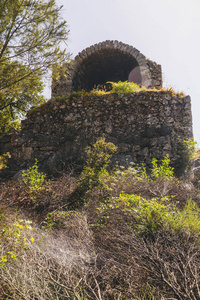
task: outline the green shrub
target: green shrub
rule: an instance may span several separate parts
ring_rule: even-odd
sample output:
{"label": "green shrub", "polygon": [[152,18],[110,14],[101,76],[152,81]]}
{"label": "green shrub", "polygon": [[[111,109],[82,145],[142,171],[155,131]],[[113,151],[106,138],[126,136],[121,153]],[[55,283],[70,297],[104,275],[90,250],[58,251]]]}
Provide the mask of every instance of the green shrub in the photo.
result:
{"label": "green shrub", "polygon": [[156,232],[163,228],[167,229],[172,221],[173,219],[173,214],[177,209],[170,203],[170,199],[168,197],[164,197],[160,199],[154,198],[150,200],[142,197],[138,195],[132,194],[132,195],[121,193],[120,196],[110,201],[109,201],[107,205],[109,209],[118,209],[122,210],[126,214],[133,217],[132,221],[134,221],[132,225],[135,231],[143,235],[147,235],[152,236]]}
{"label": "green shrub", "polygon": [[108,172],[103,173],[100,177],[100,181],[104,188],[111,191],[114,190],[119,190],[120,192],[125,189],[123,187],[127,187],[131,185],[135,185],[144,178],[141,175],[142,170],[139,170],[133,166],[128,166],[130,167],[126,168],[123,166],[117,166],[112,172],[108,173]]}
{"label": "green shrub", "polygon": [[86,153],[87,157],[86,162],[81,173],[78,181],[76,190],[74,192],[68,199],[69,203],[69,207],[74,209],[82,206],[87,202],[85,196],[87,192],[97,186],[102,186],[101,178],[102,174],[107,173],[107,168],[110,161],[112,155],[116,152],[116,148],[114,144],[106,142],[104,137],[102,137],[97,140],[95,144],[86,148]]}
{"label": "green shrub", "polygon": [[152,166],[149,173],[147,172],[146,167],[140,167],[132,165],[127,168],[121,166],[117,166],[115,170],[110,173],[102,173],[100,177],[101,182],[104,187],[111,191],[115,189],[116,190],[121,191],[127,190],[129,186],[130,188],[137,185],[142,182],[145,184],[146,181],[151,182],[156,182],[157,180],[164,179],[170,181],[174,180],[174,168],[170,166],[170,160],[169,155],[166,155],[159,166],[156,158],[152,159]]}
{"label": "green shrub", "polygon": [[186,231],[198,237],[200,243],[200,210],[195,202],[190,200],[187,202],[183,210],[179,210],[172,202],[170,197],[147,199],[135,194],[130,195],[130,194],[121,193],[119,197],[114,197],[101,203],[98,209],[99,213],[99,218],[97,223],[105,226],[111,217],[117,213],[126,215],[126,220],[133,229],[136,232],[142,235],[151,237],[158,232],[164,230],[174,232],[177,234],[184,234]]}
{"label": "green shrub", "polygon": [[196,142],[192,139],[186,139],[188,140],[183,140],[184,148],[184,149],[187,154],[189,160],[195,159],[199,157],[198,151],[196,147],[197,143],[198,142]]}
{"label": "green shrub", "polygon": [[168,153],[163,159],[160,165],[158,165],[158,160],[155,158],[153,158],[151,162],[152,166],[152,168],[150,168],[150,176],[147,174],[146,167],[140,168],[138,169],[142,178],[146,178],[148,180],[155,181],[159,179],[164,178],[167,180],[173,180],[174,176],[174,168],[170,166],[170,159]]}
{"label": "green shrub", "polygon": [[38,161],[39,160],[35,159],[35,164],[31,167],[27,169],[28,170],[22,172],[23,180],[24,183],[29,186],[30,190],[30,192],[37,191],[39,191],[45,188],[44,187],[43,185],[46,183],[46,174],[43,173],[38,171],[38,164],[37,166]]}
{"label": "green shrub", "polygon": [[79,183],[79,188],[86,190],[91,189],[96,186],[100,183],[100,176],[105,173],[109,163],[112,156],[116,151],[116,146],[112,143],[108,143],[106,142],[104,137],[100,137],[93,146],[90,146],[86,148],[86,152],[87,156],[86,163],[80,176]]}
{"label": "green shrub", "polygon": [[107,93],[106,89],[101,88],[97,87],[98,88],[94,88],[89,92],[93,95],[101,96],[106,94]]}
{"label": "green shrub", "polygon": [[178,151],[180,154],[180,158],[178,162],[176,163],[178,164],[177,168],[179,172],[181,175],[186,171],[191,168],[193,160],[199,158],[200,156],[199,151],[196,146],[197,142],[196,142],[192,139],[186,139],[188,140],[184,140],[180,143]]}
{"label": "green shrub", "polygon": [[199,236],[199,243],[200,241],[200,210],[196,203],[194,201],[190,200],[188,200],[182,211],[177,211],[176,215],[174,215],[174,222],[172,225],[174,229],[178,232],[180,232],[183,230],[189,231],[190,232],[194,234]]}
{"label": "green shrub", "polygon": [[151,171],[151,179],[154,181],[158,180],[156,179],[164,178],[168,180],[172,180],[174,175],[174,167],[173,169],[170,165],[170,159],[168,154],[167,154],[162,161],[161,165],[158,165],[158,163],[157,159],[153,158],[152,161],[153,168],[152,166]]}
{"label": "green shrub", "polygon": [[119,198],[122,203],[126,205],[125,211],[127,210],[136,217],[136,223],[135,230],[143,235],[152,235],[156,232],[162,229],[168,229],[169,225],[172,221],[175,213],[176,213],[176,209],[170,202],[168,196],[160,199],[154,198],[150,200],[134,195],[125,195],[121,194]]}
{"label": "green shrub", "polygon": [[111,92],[113,93],[126,94],[131,94],[139,91],[142,89],[135,83],[126,81],[124,82],[120,81],[118,82],[107,82],[112,84],[112,88]]}

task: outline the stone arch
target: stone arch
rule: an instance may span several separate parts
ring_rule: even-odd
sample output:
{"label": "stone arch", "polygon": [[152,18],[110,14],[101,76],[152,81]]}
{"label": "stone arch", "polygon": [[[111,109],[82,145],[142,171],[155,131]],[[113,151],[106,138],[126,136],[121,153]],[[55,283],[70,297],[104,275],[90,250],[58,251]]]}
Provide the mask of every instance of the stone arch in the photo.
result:
{"label": "stone arch", "polygon": [[77,55],[74,62],[74,69],[72,73],[71,83],[73,91],[82,90],[91,90],[95,86],[104,84],[108,81],[123,81],[128,80],[133,81],[139,84],[147,87],[151,87],[151,76],[150,72],[145,56],[139,52],[136,48],[117,41],[107,41],[100,43],[96,44],[84,50]]}
{"label": "stone arch", "polygon": [[123,81],[127,80],[135,82],[140,85],[149,88],[162,88],[162,81],[161,66],[149,60],[138,50],[132,46],[116,41],[108,40],[89,47],[80,52],[75,58],[70,65],[67,76],[57,81],[53,79],[52,90],[52,96],[61,95],[65,95],[71,92],[81,90],[90,91],[94,86],[103,85],[108,81]]}

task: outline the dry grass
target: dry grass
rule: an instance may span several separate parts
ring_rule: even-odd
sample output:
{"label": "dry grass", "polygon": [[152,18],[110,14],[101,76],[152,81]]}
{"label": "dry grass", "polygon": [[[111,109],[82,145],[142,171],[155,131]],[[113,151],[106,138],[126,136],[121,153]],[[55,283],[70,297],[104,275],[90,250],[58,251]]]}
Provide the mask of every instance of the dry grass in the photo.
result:
{"label": "dry grass", "polygon": [[44,190],[35,191],[31,192],[29,187],[20,181],[12,180],[6,182],[0,185],[0,198],[1,206],[8,207],[13,207],[24,208],[31,213],[36,217],[40,216],[40,219],[44,218],[48,212],[55,210],[61,210],[69,206],[68,199],[70,195],[76,188],[76,178],[69,176],[65,175],[56,180],[50,181],[45,185]]}
{"label": "dry grass", "polygon": [[[170,196],[178,208],[182,209],[189,197],[199,203],[199,191],[190,183],[162,178],[154,182],[140,177],[134,172],[120,172],[115,176],[104,175],[100,180],[104,184],[86,192],[87,205],[80,209],[69,213],[68,209],[70,196],[76,190],[76,179],[70,176],[64,176],[47,184],[45,189],[35,194],[30,192],[29,188],[20,182],[8,181],[0,186],[1,211],[0,218],[0,229],[13,223],[16,216],[16,207],[18,211],[17,218],[30,218],[35,221],[34,229],[31,233],[34,239],[27,250],[19,249],[18,258],[10,261],[0,270],[1,299],[36,299],[41,300],[50,299],[72,299],[125,300],[132,299],[136,300],[171,299],[195,300],[200,298],[200,266],[199,247],[196,235],[186,232],[178,236],[174,231],[161,230],[149,237],[139,235],[134,229],[136,222],[133,215],[129,214],[123,209],[110,209],[108,217],[104,223],[100,222],[99,203],[117,196],[123,191],[128,194],[136,194],[148,199]],[[0,242],[2,256],[8,249],[5,243]]]}

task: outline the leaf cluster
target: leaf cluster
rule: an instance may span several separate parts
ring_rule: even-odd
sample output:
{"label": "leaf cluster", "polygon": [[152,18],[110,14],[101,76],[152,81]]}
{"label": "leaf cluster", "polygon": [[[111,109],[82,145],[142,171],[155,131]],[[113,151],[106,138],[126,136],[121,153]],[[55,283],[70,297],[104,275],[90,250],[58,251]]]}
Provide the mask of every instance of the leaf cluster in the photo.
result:
{"label": "leaf cluster", "polygon": [[79,183],[82,188],[87,190],[92,188],[100,183],[100,176],[105,173],[109,163],[112,156],[116,151],[116,147],[113,143],[107,142],[105,141],[105,137],[102,137],[98,139],[94,145],[87,147],[85,151],[87,156],[86,162],[83,169],[82,174],[81,172]]}
{"label": "leaf cluster", "polygon": [[39,160],[35,159],[35,164],[31,167],[27,169],[28,170],[22,172],[23,182],[30,187],[30,192],[34,192],[35,191],[37,192],[42,190],[43,188],[44,190],[44,185],[47,181],[46,180],[46,174],[43,173],[38,171],[38,161]]}
{"label": "leaf cluster", "polygon": [[14,120],[22,118],[27,111],[31,106],[44,102],[44,98],[41,94],[43,87],[42,76],[47,74],[49,69],[54,63],[63,62],[66,57],[65,51],[60,49],[61,43],[66,41],[68,32],[66,26],[66,22],[61,20],[60,16],[60,12],[62,8],[57,6],[54,0],[0,0],[0,94],[0,136],[10,132],[11,127],[16,124],[10,122]]}
{"label": "leaf cluster", "polygon": [[120,81],[118,82],[107,82],[109,83],[113,86],[112,87],[111,93],[128,94],[130,94],[140,91],[141,89],[136,83],[125,81],[124,82]]}
{"label": "leaf cluster", "polygon": [[170,161],[169,154],[167,154],[163,159],[160,165],[158,165],[158,160],[154,158],[152,159],[152,163],[151,161],[153,167],[151,169],[151,175],[150,175],[152,180],[155,181],[161,178],[164,178],[168,180],[173,180],[174,174],[174,168],[170,166]]}

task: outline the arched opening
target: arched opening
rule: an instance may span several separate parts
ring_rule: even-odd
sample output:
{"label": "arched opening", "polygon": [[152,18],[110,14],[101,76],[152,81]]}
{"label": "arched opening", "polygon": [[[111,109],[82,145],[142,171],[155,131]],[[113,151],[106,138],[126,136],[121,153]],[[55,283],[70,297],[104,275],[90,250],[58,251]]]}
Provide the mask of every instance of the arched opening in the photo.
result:
{"label": "arched opening", "polygon": [[141,84],[141,76],[139,67],[137,62],[135,58],[129,54],[121,51],[117,49],[102,49],[95,52],[88,56],[81,62],[76,71],[73,77],[73,90],[76,91],[82,90],[89,91],[95,87],[99,86],[104,86],[108,81],[112,81],[116,82],[120,80],[123,81],[129,80],[138,83],[136,84]]}

